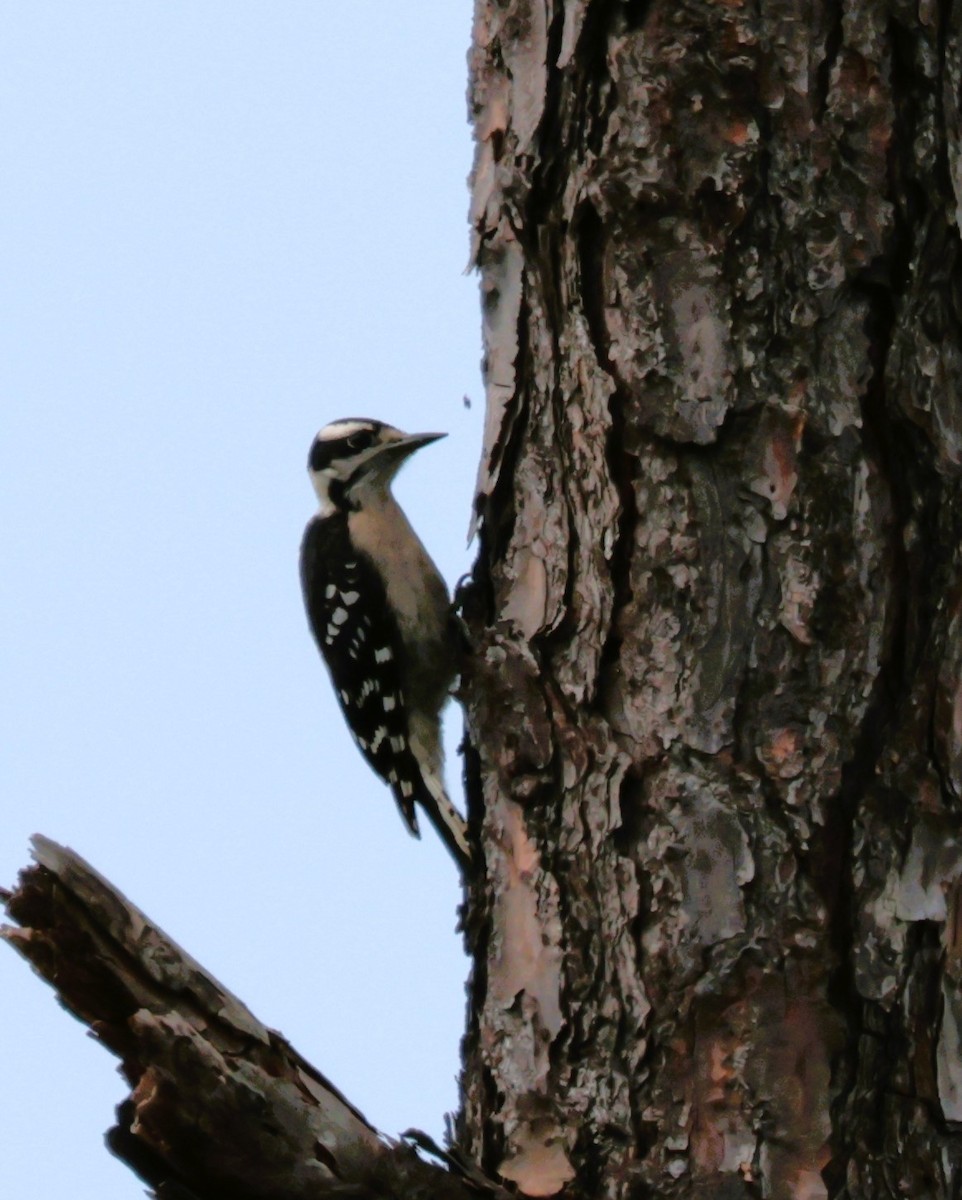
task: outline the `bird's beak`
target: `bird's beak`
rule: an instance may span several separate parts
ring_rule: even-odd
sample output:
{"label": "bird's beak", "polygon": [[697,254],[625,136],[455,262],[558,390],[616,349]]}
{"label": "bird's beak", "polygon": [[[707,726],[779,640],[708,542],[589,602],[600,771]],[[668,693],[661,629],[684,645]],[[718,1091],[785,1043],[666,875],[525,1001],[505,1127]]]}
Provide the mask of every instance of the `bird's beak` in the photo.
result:
{"label": "bird's beak", "polygon": [[423,433],[407,435],[397,441],[386,443],[381,449],[387,452],[386,457],[398,462],[404,461],[407,457],[415,451],[448,435],[444,433]]}
{"label": "bird's beak", "polygon": [[407,447],[412,451],[427,445],[447,436],[447,433],[424,433],[408,435],[396,444]]}

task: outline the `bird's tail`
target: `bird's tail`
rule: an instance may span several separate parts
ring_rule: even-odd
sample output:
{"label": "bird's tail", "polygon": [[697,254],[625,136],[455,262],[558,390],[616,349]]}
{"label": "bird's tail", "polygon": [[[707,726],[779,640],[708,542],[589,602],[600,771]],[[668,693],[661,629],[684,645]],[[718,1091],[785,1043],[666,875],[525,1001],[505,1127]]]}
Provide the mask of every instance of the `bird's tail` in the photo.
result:
{"label": "bird's tail", "polygon": [[467,828],[465,820],[455,808],[447,795],[441,782],[430,775],[426,775],[424,780],[430,799],[422,800],[422,805],[439,835],[462,869],[467,869],[472,857],[467,835]]}
{"label": "bird's tail", "polygon": [[444,844],[463,870],[467,869],[472,859],[472,855],[465,820],[453,805],[446,792],[443,780],[443,758],[437,728],[420,728],[420,722],[412,721],[409,730],[412,749],[421,768],[421,778],[424,786],[417,798]]}

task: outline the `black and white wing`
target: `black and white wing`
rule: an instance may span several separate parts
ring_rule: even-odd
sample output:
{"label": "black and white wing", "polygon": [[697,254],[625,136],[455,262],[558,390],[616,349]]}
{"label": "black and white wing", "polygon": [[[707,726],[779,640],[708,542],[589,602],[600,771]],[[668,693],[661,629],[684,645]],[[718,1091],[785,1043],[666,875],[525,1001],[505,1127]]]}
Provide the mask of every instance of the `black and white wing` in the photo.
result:
{"label": "black and white wing", "polygon": [[306,528],[301,547],[300,570],[305,603],[312,632],[328,668],[340,704],[355,741],[370,765],[390,786],[407,827],[416,836],[420,835],[413,801],[421,799],[425,786],[419,764],[409,744],[408,716],[401,682],[400,637],[387,601],[384,585],[376,569],[364,555],[351,551],[345,515],[340,513],[326,517],[315,517]]}

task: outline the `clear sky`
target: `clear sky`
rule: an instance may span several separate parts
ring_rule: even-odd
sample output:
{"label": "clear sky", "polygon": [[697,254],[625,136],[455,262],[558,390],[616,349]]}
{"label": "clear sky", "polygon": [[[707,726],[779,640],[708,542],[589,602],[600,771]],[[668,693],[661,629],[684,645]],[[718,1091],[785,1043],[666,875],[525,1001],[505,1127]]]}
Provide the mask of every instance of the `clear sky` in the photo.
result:
{"label": "clear sky", "polygon": [[[453,864],[428,827],[420,844],[407,836],[388,794],[351,745],[305,623],[297,576],[298,540],[314,505],[304,463],[315,430],[335,417],[369,414],[413,431],[447,430],[451,437],[414,457],[397,491],[450,583],[471,565],[465,539],[482,426],[477,280],[463,273],[468,253],[465,180],[472,159],[465,104],[470,1],[433,0],[412,8],[377,0],[163,0],[7,0],[0,60],[0,556],[0,884],[11,885],[37,830],[78,850],[273,1027],[281,1031],[388,1134],[415,1124],[440,1136],[444,1111],[454,1108],[467,964],[454,928],[459,893]],[[142,1197],[143,1187],[100,1143],[125,1089],[110,1058],[9,949],[0,946],[0,1196],[84,1200]],[[460,801],[459,712],[448,710],[449,783]]]}

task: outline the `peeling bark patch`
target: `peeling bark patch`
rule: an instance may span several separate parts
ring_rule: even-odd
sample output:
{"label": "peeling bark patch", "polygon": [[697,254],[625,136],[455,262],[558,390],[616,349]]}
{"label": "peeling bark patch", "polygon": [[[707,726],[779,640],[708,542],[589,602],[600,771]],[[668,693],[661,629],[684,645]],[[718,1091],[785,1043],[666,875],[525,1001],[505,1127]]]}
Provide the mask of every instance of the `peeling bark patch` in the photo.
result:
{"label": "peeling bark patch", "polygon": [[504,868],[507,873],[507,885],[502,893],[496,921],[500,951],[491,965],[491,997],[505,1009],[512,1007],[521,993],[525,993],[536,1005],[539,1024],[551,1041],[561,1029],[560,984],[561,958],[558,942],[560,927],[555,916],[545,928],[535,885],[540,865],[537,851],[527,836],[520,807],[505,800],[502,807],[505,848]]}
{"label": "peeling bark patch", "polygon": [[539,553],[537,544],[528,546],[527,541],[519,548],[513,567],[514,582],[509,599],[503,610],[505,618],[514,624],[523,638],[528,641],[545,629],[548,620],[547,603],[547,574],[544,552]]}
{"label": "peeling bark patch", "polygon": [[547,17],[545,0],[511,0],[502,11],[502,22],[498,37],[500,47],[511,83],[511,127],[517,139],[518,152],[523,152],[529,147],[543,115],[547,82]]}
{"label": "peeling bark patch", "polygon": [[564,20],[561,47],[556,65],[558,69],[562,69],[570,63],[574,55],[577,44],[584,22],[585,15],[588,8],[589,0],[565,0],[564,7]]}
{"label": "peeling bark patch", "polygon": [[543,1197],[555,1195],[575,1177],[575,1171],[563,1145],[550,1139],[558,1135],[552,1128],[547,1139],[543,1133],[539,1141],[534,1136],[522,1140],[522,1150],[503,1160],[500,1166],[499,1174],[517,1185],[524,1195]]}

